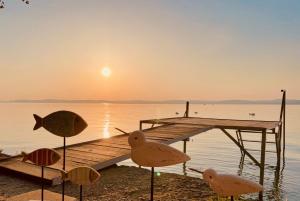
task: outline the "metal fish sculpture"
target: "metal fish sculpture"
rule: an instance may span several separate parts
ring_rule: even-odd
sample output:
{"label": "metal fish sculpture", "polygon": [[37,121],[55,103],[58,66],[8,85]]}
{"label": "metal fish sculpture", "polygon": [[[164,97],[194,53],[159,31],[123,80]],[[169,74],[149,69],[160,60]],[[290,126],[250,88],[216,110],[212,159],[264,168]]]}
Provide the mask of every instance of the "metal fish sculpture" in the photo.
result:
{"label": "metal fish sculpture", "polygon": [[94,169],[89,167],[83,166],[82,167],[78,167],[73,169],[66,173],[64,172],[62,172],[62,176],[63,180],[69,180],[73,183],[79,185],[89,185],[95,183],[100,177],[100,173],[99,173]]}
{"label": "metal fish sculpture", "polygon": [[30,161],[36,165],[41,166],[49,166],[54,164],[60,160],[60,158],[61,158],[59,153],[52,149],[43,148],[34,151],[28,154],[27,154],[24,152],[21,153],[23,157],[23,159],[22,161],[24,162],[29,160]]}
{"label": "metal fish sculpture", "polygon": [[87,123],[78,115],[75,113],[68,111],[59,111],[52,113],[43,118],[42,118],[35,114],[33,115],[36,121],[36,123],[33,129],[33,130],[37,130],[41,127],[43,127],[50,132],[58,136],[65,137],[71,137],[76,135],[80,133],[87,127]]}

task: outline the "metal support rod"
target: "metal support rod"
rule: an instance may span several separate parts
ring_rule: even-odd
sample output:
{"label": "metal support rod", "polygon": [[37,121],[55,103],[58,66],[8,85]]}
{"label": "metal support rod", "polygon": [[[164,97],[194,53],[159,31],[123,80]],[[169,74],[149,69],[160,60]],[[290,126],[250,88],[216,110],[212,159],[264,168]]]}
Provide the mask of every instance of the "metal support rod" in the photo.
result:
{"label": "metal support rod", "polygon": [[189,101],[187,101],[186,104],[186,110],[184,114],[184,117],[189,117]]}
{"label": "metal support rod", "polygon": [[186,153],[186,147],[187,141],[185,140],[187,139],[183,140],[183,152]]}
{"label": "metal support rod", "polygon": [[[66,151],[66,137],[64,137],[63,140],[63,169],[65,172],[65,165]],[[62,201],[64,201],[65,187],[65,181],[63,178],[62,187]]]}
{"label": "metal support rod", "polygon": [[231,197],[231,201],[234,201],[234,197],[232,195]]}
{"label": "metal support rod", "polygon": [[83,201],[83,187],[84,186],[80,185],[80,201]]}
{"label": "metal support rod", "polygon": [[151,170],[151,190],[150,201],[153,201],[154,189],[154,167],[152,167]]}
{"label": "metal support rod", "polygon": [[234,137],[231,136],[226,130],[222,128],[221,130],[225,133],[224,134],[228,136],[240,149],[243,149],[243,151],[245,154],[246,155],[251,159],[252,159],[255,164],[260,167],[261,165],[252,155],[237,142]]}
{"label": "metal support rod", "polygon": [[41,166],[41,176],[42,180],[41,185],[42,183],[41,188],[41,200],[44,201],[44,166]]}
{"label": "metal support rod", "polygon": [[[263,185],[264,181],[264,176],[265,160],[265,156],[266,140],[266,130],[263,130],[262,133],[261,151],[260,171],[260,184]],[[262,201],[263,199],[263,192],[260,192],[259,195],[259,200]]]}

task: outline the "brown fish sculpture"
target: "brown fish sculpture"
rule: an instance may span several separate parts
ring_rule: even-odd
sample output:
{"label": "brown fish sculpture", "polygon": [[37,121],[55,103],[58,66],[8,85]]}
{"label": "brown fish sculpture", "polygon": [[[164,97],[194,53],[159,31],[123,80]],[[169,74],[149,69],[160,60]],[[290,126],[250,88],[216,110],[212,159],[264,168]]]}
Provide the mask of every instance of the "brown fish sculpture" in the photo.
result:
{"label": "brown fish sculpture", "polygon": [[131,157],[133,161],[139,165],[147,167],[159,167],[173,165],[180,163],[183,163],[191,159],[190,158],[190,157],[184,153],[174,148],[164,144],[153,142],[148,142],[145,137],[143,132],[139,131],[135,131],[129,135],[128,141],[132,149],[131,150]]}
{"label": "brown fish sculpture", "polygon": [[27,155],[24,151],[23,153],[22,151],[23,159],[22,161],[24,162],[29,160],[30,161],[36,165],[41,166],[49,166],[54,164],[59,161],[61,157],[60,157],[59,153],[52,149],[43,148],[34,151],[28,154]]}
{"label": "brown fish sculpture", "polygon": [[58,136],[65,137],[71,137],[76,135],[80,133],[87,127],[87,123],[78,115],[75,113],[68,111],[59,111],[52,113],[43,118],[42,118],[35,114],[33,115],[36,121],[36,123],[33,129],[33,130],[37,130],[41,127],[43,127],[50,132]]}
{"label": "brown fish sculpture", "polygon": [[96,182],[100,177],[100,173],[99,173],[94,169],[89,167],[83,166],[82,167],[78,167],[73,169],[66,173],[64,172],[62,172],[62,178],[65,180],[69,180],[73,183],[79,185],[90,185]]}

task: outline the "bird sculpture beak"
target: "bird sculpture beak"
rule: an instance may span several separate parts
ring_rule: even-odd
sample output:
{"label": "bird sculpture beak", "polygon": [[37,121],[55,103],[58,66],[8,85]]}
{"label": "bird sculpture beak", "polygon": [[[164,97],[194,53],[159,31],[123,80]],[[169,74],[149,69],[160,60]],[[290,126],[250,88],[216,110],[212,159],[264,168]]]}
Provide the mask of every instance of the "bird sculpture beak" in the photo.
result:
{"label": "bird sculpture beak", "polygon": [[115,129],[125,134],[129,134],[129,133],[122,130],[116,127],[115,128]]}
{"label": "bird sculpture beak", "polygon": [[189,170],[202,174],[205,172],[192,168],[189,168]]}

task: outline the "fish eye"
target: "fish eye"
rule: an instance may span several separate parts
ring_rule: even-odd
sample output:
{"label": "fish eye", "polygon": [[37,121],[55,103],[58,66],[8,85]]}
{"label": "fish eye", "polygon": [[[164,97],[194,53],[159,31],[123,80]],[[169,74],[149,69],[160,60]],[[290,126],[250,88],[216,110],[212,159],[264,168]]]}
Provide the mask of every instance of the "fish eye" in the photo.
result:
{"label": "fish eye", "polygon": [[137,138],[139,137],[134,137],[135,140],[139,139]]}
{"label": "fish eye", "polygon": [[212,179],[212,176],[209,176],[210,179]]}

